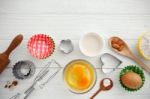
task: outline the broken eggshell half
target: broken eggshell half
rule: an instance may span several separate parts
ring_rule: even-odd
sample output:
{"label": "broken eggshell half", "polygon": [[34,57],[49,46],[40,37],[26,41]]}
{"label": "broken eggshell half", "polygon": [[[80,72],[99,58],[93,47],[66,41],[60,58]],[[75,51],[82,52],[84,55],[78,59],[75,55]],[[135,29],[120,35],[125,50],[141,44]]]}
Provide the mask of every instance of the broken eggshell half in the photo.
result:
{"label": "broken eggshell half", "polygon": [[65,53],[66,54],[71,53],[73,50],[73,45],[71,40],[69,39],[65,39],[67,40],[61,40],[59,47],[61,52]]}
{"label": "broken eggshell half", "polygon": [[117,69],[119,65],[120,66],[122,62],[122,61],[115,56],[111,54],[107,53],[105,53],[101,55],[100,60],[102,64],[102,69],[103,73],[108,74],[113,72],[114,70],[115,72],[116,67]]}

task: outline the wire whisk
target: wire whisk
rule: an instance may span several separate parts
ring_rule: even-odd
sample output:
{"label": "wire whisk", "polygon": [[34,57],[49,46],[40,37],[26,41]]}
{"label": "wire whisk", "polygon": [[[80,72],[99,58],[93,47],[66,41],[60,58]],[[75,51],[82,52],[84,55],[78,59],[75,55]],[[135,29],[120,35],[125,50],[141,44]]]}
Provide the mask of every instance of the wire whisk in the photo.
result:
{"label": "wire whisk", "polygon": [[53,59],[47,63],[41,70],[37,75],[34,80],[33,83],[23,94],[19,93],[18,93],[10,98],[11,99],[27,99],[28,97],[37,87],[42,88],[51,80],[55,77],[56,74],[60,71],[61,67],[61,65],[57,62],[55,62],[57,61]]}

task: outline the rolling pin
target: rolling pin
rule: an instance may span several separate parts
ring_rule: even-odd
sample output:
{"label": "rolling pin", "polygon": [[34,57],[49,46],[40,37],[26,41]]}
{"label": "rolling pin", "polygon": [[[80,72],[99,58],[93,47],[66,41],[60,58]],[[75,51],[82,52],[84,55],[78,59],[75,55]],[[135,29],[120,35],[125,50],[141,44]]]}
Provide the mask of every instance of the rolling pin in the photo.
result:
{"label": "rolling pin", "polygon": [[2,73],[5,68],[6,68],[10,61],[9,58],[11,52],[19,45],[21,44],[19,43],[21,43],[23,39],[23,35],[20,34],[18,35],[13,39],[11,43],[7,49],[7,50],[0,54],[0,73]]}

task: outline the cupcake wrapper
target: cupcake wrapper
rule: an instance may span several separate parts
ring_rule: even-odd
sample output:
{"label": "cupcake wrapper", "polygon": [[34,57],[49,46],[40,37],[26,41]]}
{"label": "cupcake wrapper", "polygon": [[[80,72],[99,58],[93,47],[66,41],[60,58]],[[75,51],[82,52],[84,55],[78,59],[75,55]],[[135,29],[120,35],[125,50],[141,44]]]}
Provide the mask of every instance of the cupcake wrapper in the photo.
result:
{"label": "cupcake wrapper", "polygon": [[120,82],[121,86],[126,90],[131,92],[136,91],[143,87],[145,81],[145,77],[143,71],[143,70],[136,66],[131,65],[126,67],[120,72],[120,77],[118,78],[121,78],[121,76],[128,72],[134,72],[138,74],[139,74],[142,79],[142,83],[141,87],[140,87],[136,89],[129,88],[123,85],[123,84],[120,79]]}
{"label": "cupcake wrapper", "polygon": [[44,59],[52,55],[55,49],[55,44],[53,39],[47,35],[43,34],[38,34],[33,36],[32,36],[28,42],[28,43],[27,47],[31,55],[36,58],[40,59]]}

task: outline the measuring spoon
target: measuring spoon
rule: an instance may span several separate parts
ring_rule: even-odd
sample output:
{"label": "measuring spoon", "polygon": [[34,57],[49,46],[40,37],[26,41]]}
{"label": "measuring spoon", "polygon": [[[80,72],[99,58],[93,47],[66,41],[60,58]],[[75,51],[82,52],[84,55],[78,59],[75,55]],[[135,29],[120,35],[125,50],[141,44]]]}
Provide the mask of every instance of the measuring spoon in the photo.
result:
{"label": "measuring spoon", "polygon": [[[94,98],[98,93],[102,91],[106,91],[110,90],[113,86],[113,81],[109,78],[105,78],[100,82],[99,89],[95,92],[97,93],[93,94],[93,96],[89,99],[94,99]],[[105,81],[108,80],[109,82],[109,84],[107,85],[105,85]]]}

